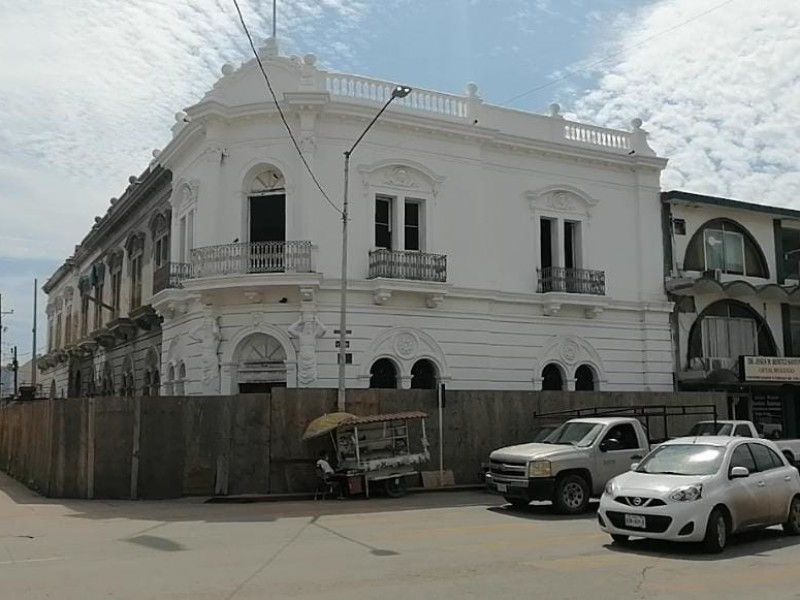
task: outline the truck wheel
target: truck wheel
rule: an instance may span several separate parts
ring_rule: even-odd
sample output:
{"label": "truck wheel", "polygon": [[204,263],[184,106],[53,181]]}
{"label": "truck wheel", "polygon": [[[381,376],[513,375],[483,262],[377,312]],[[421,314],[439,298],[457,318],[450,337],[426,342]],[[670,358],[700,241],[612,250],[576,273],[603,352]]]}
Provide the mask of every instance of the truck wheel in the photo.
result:
{"label": "truck wheel", "polygon": [[562,477],[557,480],[553,500],[553,504],[557,511],[563,514],[579,514],[585,512],[589,502],[590,492],[589,487],[584,478],[576,474],[569,474]]}
{"label": "truck wheel", "polygon": [[703,544],[706,552],[716,554],[721,553],[725,548],[727,544],[729,535],[729,528],[726,516],[722,510],[716,508],[710,514]]}
{"label": "truck wheel", "polygon": [[504,497],[507,503],[511,504],[515,508],[521,508],[525,507],[529,505],[529,501],[525,499],[521,498],[509,497]]}
{"label": "truck wheel", "polygon": [[385,489],[387,496],[394,498],[398,498],[404,495],[407,490],[406,483],[404,477],[396,477],[385,480]]}
{"label": "truck wheel", "polygon": [[795,496],[792,500],[787,521],[783,525],[783,529],[786,534],[795,536],[800,535],[800,496]]}

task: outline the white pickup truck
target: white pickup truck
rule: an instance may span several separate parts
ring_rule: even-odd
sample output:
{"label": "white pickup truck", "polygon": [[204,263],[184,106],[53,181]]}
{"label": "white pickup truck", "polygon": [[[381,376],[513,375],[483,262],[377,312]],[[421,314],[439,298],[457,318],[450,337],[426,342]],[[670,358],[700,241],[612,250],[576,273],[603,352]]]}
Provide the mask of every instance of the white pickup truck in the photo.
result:
{"label": "white pickup truck", "polygon": [[800,458],[800,439],[779,439],[759,433],[755,425],[751,421],[739,420],[719,420],[715,421],[700,421],[691,428],[686,436],[726,436],[760,438],[770,437],[771,441],[776,444],[792,465],[797,465]]}
{"label": "white pickup truck", "polygon": [[501,495],[514,506],[523,506],[534,500],[549,500],[560,513],[573,514],[585,512],[591,497],[600,497],[609,479],[630,470],[631,463],[641,460],[650,450],[647,434],[639,419],[627,417],[586,417],[571,419],[555,429],[541,442],[518,445],[495,450],[490,455],[489,471],[485,474],[487,489]]}

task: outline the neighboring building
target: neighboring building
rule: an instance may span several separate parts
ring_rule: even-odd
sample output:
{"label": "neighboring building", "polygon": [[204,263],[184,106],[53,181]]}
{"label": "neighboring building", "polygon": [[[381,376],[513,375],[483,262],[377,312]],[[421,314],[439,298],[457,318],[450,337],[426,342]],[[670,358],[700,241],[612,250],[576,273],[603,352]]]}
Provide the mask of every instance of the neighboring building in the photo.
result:
{"label": "neighboring building", "polygon": [[754,204],[678,191],[663,193],[666,269],[666,289],[675,303],[673,327],[675,344],[675,369],[678,388],[684,390],[723,390],[728,392],[731,413],[739,418],[752,419],[768,433],[779,429],[790,435],[800,435],[799,414],[796,407],[800,391],[794,384],[800,381],[800,359],[748,360],[744,357],[800,357],[800,293],[798,269],[800,262],[800,211]]}
{"label": "neighboring building", "polygon": [[169,257],[171,175],[154,161],[139,178],[132,176],[128,187],[119,199],[113,198],[105,215],[96,218],[94,226],[75,251],[46,283],[43,290],[48,294],[47,314],[48,342],[46,355],[38,359],[39,381],[45,393],[51,397],[107,395],[156,395],[160,389],[159,371],[161,348],[160,318],[150,306],[150,297],[168,284]]}
{"label": "neighboring building", "polygon": [[[360,144],[351,160],[347,387],[430,388],[439,380],[456,389],[543,389],[672,390],[670,313],[662,278],[660,175],[666,163],[650,149],[638,119],[629,133],[567,121],[554,104],[548,117],[484,104],[472,83],[464,96],[421,90],[393,103]],[[222,66],[222,77],[199,103],[176,115],[173,138],[156,159],[165,170],[164,183],[136,202],[137,214],[120,220],[100,244],[102,221],[70,262],[47,284],[55,320],[59,313],[56,297],[79,306],[78,291],[68,298],[67,285],[76,289],[82,273],[93,286],[89,267],[136,231],[144,232],[144,288],[148,293],[156,236],[146,226],[151,210],[167,211],[168,171],[172,176],[169,271],[148,301],[162,318],[161,329],[148,311],[148,330],[135,327],[136,317],[126,320],[140,364],[161,338],[160,379],[164,394],[224,394],[266,391],[275,386],[337,387],[341,248],[341,217],[322,197],[287,134],[254,59],[238,67]],[[304,158],[334,203],[341,206],[344,154],[392,93],[393,83],[319,70],[315,57],[281,57],[274,42],[260,53]],[[112,336],[96,338],[72,369],[111,369],[109,379],[126,382],[132,347]],[[58,392],[66,385],[66,357],[60,359]],[[125,250],[123,286],[130,286],[130,253]],[[147,375],[123,390],[149,389]],[[156,373],[152,361],[135,373]],[[70,338],[71,346],[92,332]]]}

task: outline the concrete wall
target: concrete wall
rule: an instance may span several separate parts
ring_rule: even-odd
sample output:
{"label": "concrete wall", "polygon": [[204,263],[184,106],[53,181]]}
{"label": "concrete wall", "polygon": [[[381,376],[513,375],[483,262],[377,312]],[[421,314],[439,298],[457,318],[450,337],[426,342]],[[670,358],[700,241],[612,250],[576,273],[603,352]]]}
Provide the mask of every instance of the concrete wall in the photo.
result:
{"label": "concrete wall", "polygon": [[[0,467],[32,488],[52,497],[103,498],[171,498],[187,495],[228,495],[309,491],[315,487],[314,461],[319,449],[330,447],[327,436],[307,443],[300,439],[310,420],[336,409],[336,390],[277,389],[270,395],[70,399],[53,399],[0,406]],[[457,484],[481,482],[481,465],[494,448],[527,441],[538,423],[533,414],[538,412],[604,406],[716,404],[720,417],[725,417],[725,394],[690,393],[514,392],[452,391],[446,393],[443,415],[443,467],[453,470]],[[421,409],[431,415],[426,422],[432,460],[423,470],[438,469],[439,429],[436,392],[421,390],[367,390],[348,391],[348,411],[361,415]],[[691,423],[707,416],[671,419],[670,435],[683,435]],[[661,435],[658,424],[653,424],[653,436]]]}

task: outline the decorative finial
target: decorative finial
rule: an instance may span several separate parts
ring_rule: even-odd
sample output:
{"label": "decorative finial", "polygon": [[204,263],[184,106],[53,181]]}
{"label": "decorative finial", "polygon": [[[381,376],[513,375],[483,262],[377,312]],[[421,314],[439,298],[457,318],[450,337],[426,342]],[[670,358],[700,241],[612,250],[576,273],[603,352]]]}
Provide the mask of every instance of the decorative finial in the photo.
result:
{"label": "decorative finial", "polygon": [[309,53],[305,55],[304,54],[303,61],[305,65],[313,67],[317,62],[317,56],[311,53]]}
{"label": "decorative finial", "polygon": [[175,114],[175,121],[179,123],[185,122],[185,120],[187,116],[185,112],[181,111],[180,111],[176,113]]}
{"label": "decorative finial", "polygon": [[154,149],[153,148],[152,153],[153,158],[157,158],[160,156],[161,150],[159,149]]}
{"label": "decorative finial", "polygon": [[132,176],[129,176],[128,180],[130,184],[135,184],[137,181],[137,177],[134,175],[130,175]]}
{"label": "decorative finial", "polygon": [[549,105],[550,115],[552,117],[561,117],[560,113],[561,107],[558,103],[552,103]]}
{"label": "decorative finial", "polygon": [[474,82],[469,82],[466,87],[466,92],[469,97],[478,97],[479,88],[478,84]]}
{"label": "decorative finial", "polygon": [[229,63],[224,63],[221,68],[221,72],[223,76],[227,76],[231,75],[234,71],[235,70],[233,65]]}
{"label": "decorative finial", "polygon": [[639,118],[635,118],[631,121],[631,125],[633,129],[633,131],[637,131],[641,129],[643,124],[643,121]]}

